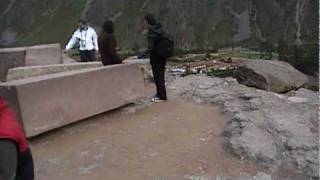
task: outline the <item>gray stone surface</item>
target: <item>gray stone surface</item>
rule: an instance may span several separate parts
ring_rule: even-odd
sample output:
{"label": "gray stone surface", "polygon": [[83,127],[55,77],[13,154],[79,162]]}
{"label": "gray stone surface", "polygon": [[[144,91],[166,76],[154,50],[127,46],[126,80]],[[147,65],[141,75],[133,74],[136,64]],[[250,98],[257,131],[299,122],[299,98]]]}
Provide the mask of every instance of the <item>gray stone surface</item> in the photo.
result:
{"label": "gray stone surface", "polygon": [[0,95],[4,97],[8,100],[10,106],[16,111],[18,116],[21,121],[27,136],[31,137],[68,124],[111,110],[132,102],[141,97],[145,96],[146,90],[141,71],[138,64],[129,64],[127,65],[119,65],[66,72],[14,81],[4,83],[0,85]]}
{"label": "gray stone surface", "polygon": [[6,77],[9,69],[11,68],[25,66],[25,57],[26,51],[25,53],[25,48],[9,48],[5,49],[0,49],[0,82],[6,80]]}
{"label": "gray stone surface", "polygon": [[254,87],[265,90],[280,93],[286,92],[300,88],[308,82],[307,76],[295,69],[289,64],[281,61],[254,60],[251,60],[246,62],[244,66],[240,67],[235,73],[236,80],[242,84],[252,87]]}
{"label": "gray stone surface", "polygon": [[290,93],[292,97],[304,98],[307,102],[314,104],[319,104],[319,92],[312,91],[307,89],[302,88],[296,91],[292,91],[294,92]]}
{"label": "gray stone surface", "polygon": [[62,64],[62,53],[60,44],[48,44],[44,45],[40,45],[36,46],[26,47],[26,66],[48,65],[51,64]]}
{"label": "gray stone surface", "polygon": [[174,94],[178,96],[185,96],[193,99],[199,103],[210,103],[221,104],[228,119],[226,128],[222,134],[225,140],[225,146],[226,150],[243,159],[251,160],[271,168],[281,168],[280,165],[289,165],[303,171],[309,177],[319,178],[319,109],[318,105],[310,102],[296,103],[290,101],[288,96],[251,88],[240,84],[234,79],[230,78],[222,79],[203,76],[190,76],[177,79],[167,88],[174,89]]}
{"label": "gray stone surface", "polygon": [[76,70],[90,68],[101,67],[103,66],[101,62],[90,62],[86,63],[80,63],[60,64],[51,65],[39,66],[33,66],[21,67],[9,69],[9,71],[7,77],[7,81],[17,80],[31,77],[44,75],[57,73]]}

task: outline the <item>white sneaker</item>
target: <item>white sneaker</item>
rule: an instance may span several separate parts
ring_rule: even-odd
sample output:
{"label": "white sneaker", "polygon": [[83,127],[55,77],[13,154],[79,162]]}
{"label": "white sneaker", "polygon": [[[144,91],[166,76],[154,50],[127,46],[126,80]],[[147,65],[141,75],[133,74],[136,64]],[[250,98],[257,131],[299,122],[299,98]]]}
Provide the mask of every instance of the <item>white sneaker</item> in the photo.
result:
{"label": "white sneaker", "polygon": [[151,99],[151,101],[157,103],[164,102],[164,100],[159,99],[161,98],[155,97]]}

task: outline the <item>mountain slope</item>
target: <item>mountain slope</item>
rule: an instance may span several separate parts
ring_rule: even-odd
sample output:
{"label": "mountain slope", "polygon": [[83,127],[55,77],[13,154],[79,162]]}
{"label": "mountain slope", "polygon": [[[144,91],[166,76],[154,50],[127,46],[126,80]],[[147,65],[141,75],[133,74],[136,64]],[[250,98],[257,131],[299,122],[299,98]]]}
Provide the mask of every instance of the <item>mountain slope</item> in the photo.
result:
{"label": "mountain slope", "polygon": [[82,17],[86,19],[99,31],[99,28],[107,18],[115,21],[117,34],[121,47],[126,48],[141,47],[145,44],[141,29],[143,15],[148,12],[152,12],[158,16],[163,23],[166,29],[175,37],[178,47],[182,49],[191,49],[229,46],[234,43],[245,42],[246,44],[253,45],[259,40],[267,40],[276,43],[282,38],[290,44],[318,43],[318,1],[312,0],[199,0],[117,0],[95,0],[70,0],[66,1],[62,0],[2,0],[0,3],[0,21],[2,25],[0,28],[0,45],[4,46],[37,44],[41,43],[58,42],[65,44],[75,27],[76,20]]}

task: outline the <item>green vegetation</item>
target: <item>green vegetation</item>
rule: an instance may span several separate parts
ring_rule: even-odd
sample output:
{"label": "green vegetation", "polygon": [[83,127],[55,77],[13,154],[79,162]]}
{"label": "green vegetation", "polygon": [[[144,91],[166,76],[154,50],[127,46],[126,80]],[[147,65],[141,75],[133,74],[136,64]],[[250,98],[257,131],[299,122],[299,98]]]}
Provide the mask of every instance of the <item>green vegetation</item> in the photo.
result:
{"label": "green vegetation", "polygon": [[278,51],[279,55],[279,59],[287,62],[291,64],[296,68],[302,72],[310,75],[314,75],[315,73],[319,73],[319,60],[318,62],[319,56],[319,45],[317,44],[307,44],[299,46],[295,45],[287,45],[284,41],[280,41],[279,44]]}
{"label": "green vegetation", "polygon": [[208,76],[213,76],[223,78],[228,77],[232,77],[234,75],[234,71],[236,70],[228,69],[226,70],[218,70],[212,71],[207,73]]}

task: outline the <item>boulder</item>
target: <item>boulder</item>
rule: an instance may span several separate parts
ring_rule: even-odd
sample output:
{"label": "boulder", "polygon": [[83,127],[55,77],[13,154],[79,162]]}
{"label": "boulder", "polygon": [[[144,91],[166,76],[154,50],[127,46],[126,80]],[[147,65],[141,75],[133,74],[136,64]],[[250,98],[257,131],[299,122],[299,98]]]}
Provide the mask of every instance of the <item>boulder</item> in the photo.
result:
{"label": "boulder", "polygon": [[103,66],[101,62],[89,62],[87,63],[79,63],[61,64],[49,65],[39,66],[35,66],[19,67],[10,69],[7,76],[7,81],[10,81],[22,79],[31,77],[44,75],[70,71],[82,69],[99,67]]}
{"label": "boulder", "polygon": [[308,80],[307,76],[297,70],[292,66],[286,62],[278,61],[256,60],[249,60],[235,72],[234,76],[238,81],[240,83],[248,86],[253,87],[264,90],[271,91],[279,93],[283,93],[300,88],[305,84],[306,84]]}
{"label": "boulder", "polygon": [[126,65],[118,65],[86,69],[47,75],[7,82],[0,85],[0,95],[8,101],[9,105],[16,113],[24,128],[27,137],[32,137],[40,134],[84,119],[110,110],[115,109],[127,104],[132,103],[137,99],[145,96],[146,90],[141,71],[139,65],[135,64],[128,64]]}

